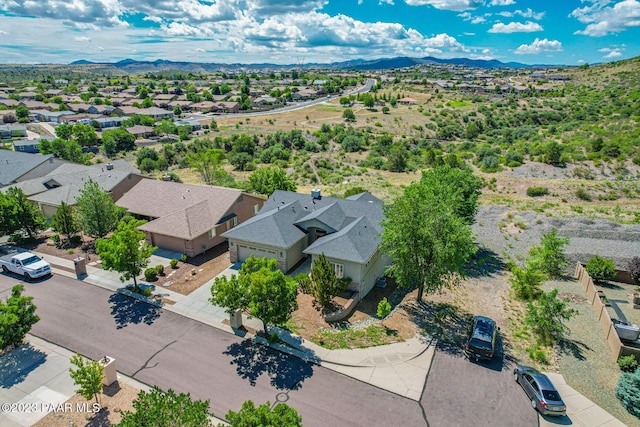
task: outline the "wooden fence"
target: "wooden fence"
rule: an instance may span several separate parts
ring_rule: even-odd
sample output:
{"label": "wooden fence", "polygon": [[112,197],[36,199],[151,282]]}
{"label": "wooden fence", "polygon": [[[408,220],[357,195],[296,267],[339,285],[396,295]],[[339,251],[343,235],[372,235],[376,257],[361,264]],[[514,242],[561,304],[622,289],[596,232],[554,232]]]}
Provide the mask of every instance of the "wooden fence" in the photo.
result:
{"label": "wooden fence", "polygon": [[593,281],[581,263],[577,263],[575,273],[575,277],[579,280],[587,295],[588,300],[597,316],[609,346],[616,361],[621,357],[629,355],[634,355],[640,362],[640,349],[624,345],[621,341],[614,326],[610,316],[605,306],[599,297],[598,293]]}

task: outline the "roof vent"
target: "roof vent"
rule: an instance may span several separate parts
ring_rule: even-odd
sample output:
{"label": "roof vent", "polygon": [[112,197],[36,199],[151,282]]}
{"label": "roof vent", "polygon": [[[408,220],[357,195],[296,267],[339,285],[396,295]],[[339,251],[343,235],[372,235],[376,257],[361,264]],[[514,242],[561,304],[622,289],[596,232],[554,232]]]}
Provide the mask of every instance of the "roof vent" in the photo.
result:
{"label": "roof vent", "polygon": [[114,166],[112,163],[107,163],[106,165],[106,169],[109,170],[113,170]]}
{"label": "roof vent", "polygon": [[311,190],[311,195],[312,199],[321,199],[321,190],[316,188],[315,188]]}

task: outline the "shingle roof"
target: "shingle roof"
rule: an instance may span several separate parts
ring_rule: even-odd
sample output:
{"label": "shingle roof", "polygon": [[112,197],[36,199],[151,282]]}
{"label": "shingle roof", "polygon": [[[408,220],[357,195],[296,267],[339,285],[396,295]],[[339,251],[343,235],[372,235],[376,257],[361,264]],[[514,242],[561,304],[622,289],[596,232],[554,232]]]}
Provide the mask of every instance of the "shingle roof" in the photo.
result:
{"label": "shingle roof", "polygon": [[332,233],[317,239],[304,253],[314,253],[319,250],[329,257],[364,263],[376,252],[380,241],[379,234],[383,231],[380,223],[384,217],[381,201],[368,193],[364,193],[358,197],[346,199],[327,197],[313,199],[310,195],[277,190],[268,199],[258,215],[221,235],[224,237],[259,244],[285,248],[289,248],[305,237],[306,226],[317,226],[319,222],[326,225],[326,231]]}
{"label": "shingle roof", "polygon": [[53,155],[45,155],[30,153],[24,153],[6,150],[0,150],[0,186],[8,185],[12,183],[17,179],[53,157]]}
{"label": "shingle roof", "polygon": [[189,240],[199,236],[215,227],[219,220],[225,216],[242,195],[242,190],[220,187],[185,184],[155,180],[142,180],[118,200],[116,204],[135,214],[150,217],[155,219],[139,228],[143,230],[165,235]]}

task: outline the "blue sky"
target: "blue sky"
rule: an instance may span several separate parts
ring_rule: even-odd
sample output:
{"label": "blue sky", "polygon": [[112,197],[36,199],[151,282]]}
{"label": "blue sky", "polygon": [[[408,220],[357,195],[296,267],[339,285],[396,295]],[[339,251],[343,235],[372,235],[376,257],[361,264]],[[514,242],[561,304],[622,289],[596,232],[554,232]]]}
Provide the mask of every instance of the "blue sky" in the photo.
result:
{"label": "blue sky", "polygon": [[429,55],[443,58],[462,57],[522,62],[528,64],[577,64],[612,61],[640,55],[640,0],[287,0],[0,0],[0,63],[66,63],[81,59],[99,62],[110,62],[128,58],[140,60],[166,59],[175,61],[289,64],[315,62],[324,63],[361,58],[366,59],[400,56],[422,57]]}

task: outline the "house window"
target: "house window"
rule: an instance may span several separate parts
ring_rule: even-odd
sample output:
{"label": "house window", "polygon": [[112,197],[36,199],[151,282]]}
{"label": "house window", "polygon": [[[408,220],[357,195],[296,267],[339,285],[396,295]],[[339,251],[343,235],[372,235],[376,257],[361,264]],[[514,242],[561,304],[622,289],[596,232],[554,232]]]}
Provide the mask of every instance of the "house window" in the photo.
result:
{"label": "house window", "polygon": [[258,206],[257,204],[252,207],[252,211],[253,215],[256,215],[258,213],[259,209],[259,204]]}
{"label": "house window", "polygon": [[340,279],[344,277],[344,265],[342,264],[335,263],[331,263],[333,269],[337,278]]}
{"label": "house window", "polygon": [[237,217],[233,217],[231,220],[231,226],[233,227],[237,225]]}
{"label": "house window", "polygon": [[208,235],[209,239],[211,239],[215,237],[216,235],[216,229],[214,228],[210,230],[209,229]]}

